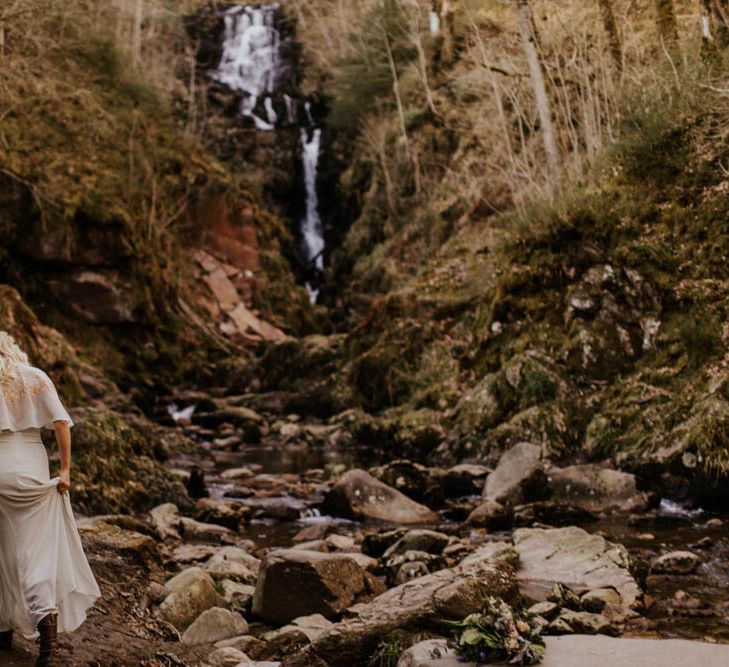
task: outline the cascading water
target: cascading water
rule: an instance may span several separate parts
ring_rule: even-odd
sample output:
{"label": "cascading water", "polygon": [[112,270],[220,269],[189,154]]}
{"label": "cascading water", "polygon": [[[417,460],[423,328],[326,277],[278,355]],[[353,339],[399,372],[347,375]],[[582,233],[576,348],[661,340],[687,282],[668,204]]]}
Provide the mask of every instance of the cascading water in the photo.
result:
{"label": "cascading water", "polygon": [[317,180],[322,128],[314,121],[310,103],[305,104],[303,119],[299,119],[298,106],[295,99],[282,91],[283,84],[287,80],[291,67],[282,53],[282,39],[276,24],[281,5],[275,4],[233,6],[223,11],[224,29],[221,62],[212,75],[213,80],[242,95],[239,108],[240,115],[250,119],[258,130],[271,131],[283,125],[299,126],[305,194],[304,214],[299,223],[303,258],[306,263],[307,287],[312,303],[316,302],[324,266],[325,241],[317,193]]}

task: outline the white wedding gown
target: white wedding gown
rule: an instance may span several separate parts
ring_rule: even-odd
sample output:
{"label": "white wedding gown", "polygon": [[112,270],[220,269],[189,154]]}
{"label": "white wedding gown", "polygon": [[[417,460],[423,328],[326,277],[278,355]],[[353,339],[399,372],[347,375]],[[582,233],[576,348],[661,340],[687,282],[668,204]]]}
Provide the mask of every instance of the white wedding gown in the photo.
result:
{"label": "white wedding gown", "polygon": [[58,477],[50,478],[47,454],[40,437],[40,427],[50,427],[56,421],[73,422],[63,406],[51,381],[44,372],[31,366],[18,366],[18,378],[9,383],[0,383],[0,631],[15,630],[29,638],[36,636],[36,626],[49,612],[58,611],[58,632],[72,632],[85,620],[86,612],[101,594],[84,553],[72,511],[68,493],[62,495],[57,492]]}

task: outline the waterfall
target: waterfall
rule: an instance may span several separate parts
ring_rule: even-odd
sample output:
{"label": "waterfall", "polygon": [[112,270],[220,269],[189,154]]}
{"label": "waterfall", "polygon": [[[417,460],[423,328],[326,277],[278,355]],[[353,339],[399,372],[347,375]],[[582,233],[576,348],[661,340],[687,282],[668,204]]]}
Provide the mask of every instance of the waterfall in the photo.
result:
{"label": "waterfall", "polygon": [[[223,11],[224,27],[221,62],[212,75],[213,80],[242,95],[239,107],[240,114],[250,119],[259,131],[273,131],[279,124],[279,117],[283,118],[284,124],[299,126],[305,195],[305,213],[299,222],[302,254],[306,263],[307,289],[312,303],[316,302],[324,266],[325,241],[317,194],[318,165],[321,147],[321,128],[316,121],[310,103],[304,105],[304,119],[299,119],[296,100],[281,90],[290,71],[290,65],[282,54],[282,39],[277,27],[278,4],[260,4],[262,5],[232,6]],[[276,111],[275,102],[279,104],[280,113]]]}
{"label": "waterfall", "polygon": [[[323,262],[324,242],[323,229],[318,206],[318,197],[316,188],[321,136],[321,129],[315,126],[308,128],[300,128],[306,197],[306,203],[305,214],[300,223],[303,251],[311,272],[318,277],[323,272],[324,266]],[[316,303],[319,291],[310,281],[306,285],[312,303]]]}
{"label": "waterfall", "polygon": [[429,30],[432,35],[436,35],[440,30],[440,18],[437,12],[433,10],[430,10],[429,15]]}
{"label": "waterfall", "polygon": [[[251,6],[233,6],[223,12],[224,32],[221,61],[212,78],[231,89],[244,94],[240,104],[240,115],[250,117],[259,130],[273,130],[276,123],[276,114],[272,107],[271,95],[275,93],[287,69],[286,65],[281,56],[281,39],[275,24],[276,12],[280,9],[278,4]],[[266,97],[263,103],[267,118],[262,118],[256,111],[261,97]]]}

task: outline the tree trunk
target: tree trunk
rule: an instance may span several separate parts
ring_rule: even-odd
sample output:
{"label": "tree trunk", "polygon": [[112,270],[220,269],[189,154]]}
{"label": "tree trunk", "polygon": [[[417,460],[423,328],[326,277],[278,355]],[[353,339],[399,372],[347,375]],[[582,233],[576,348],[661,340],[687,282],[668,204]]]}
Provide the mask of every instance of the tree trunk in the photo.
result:
{"label": "tree trunk", "polygon": [[623,64],[622,55],[622,48],[619,35],[612,4],[612,0],[598,0],[599,7],[604,29],[607,35],[611,56],[614,62],[617,73],[622,73]]}
{"label": "tree trunk", "polygon": [[529,69],[539,115],[550,180],[554,182],[557,178],[559,170],[559,156],[550,102],[547,92],[544,74],[537,45],[537,40],[531,7],[528,0],[515,0],[517,8],[522,42]]}
{"label": "tree trunk", "polygon": [[678,42],[678,32],[675,12],[673,0],[655,0],[656,20],[660,37],[665,47],[670,49],[675,47]]}

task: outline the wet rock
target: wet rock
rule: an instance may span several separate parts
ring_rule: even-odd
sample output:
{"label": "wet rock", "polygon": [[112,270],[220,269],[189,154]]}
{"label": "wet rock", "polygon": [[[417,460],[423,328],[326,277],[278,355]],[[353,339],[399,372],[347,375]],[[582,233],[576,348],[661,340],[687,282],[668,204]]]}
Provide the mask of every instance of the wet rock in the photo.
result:
{"label": "wet rock", "polygon": [[629,571],[630,561],[627,551],[622,545],[611,543],[598,535],[590,534],[576,527],[549,529],[518,529],[513,533],[514,547],[519,555],[520,567],[517,574],[522,595],[537,602],[545,600],[556,583],[563,583],[579,594],[591,590],[602,588],[613,588],[621,595],[621,604],[625,609],[633,606],[641,595],[640,589]]}
{"label": "wet rock", "polygon": [[493,470],[485,466],[465,463],[453,467],[444,472],[440,480],[441,485],[444,493],[447,497],[457,497],[471,495],[479,493],[483,487],[486,476]]}
{"label": "wet rock", "polygon": [[357,597],[367,593],[367,580],[364,572],[355,561],[342,554],[327,554],[288,549],[270,552],[264,559],[256,587],[253,606],[254,613],[270,623],[284,624],[297,617],[319,613],[328,618],[332,618],[353,603]]}
{"label": "wet rock", "polygon": [[264,642],[258,638],[250,635],[245,635],[219,641],[214,644],[215,648],[234,648],[248,655],[252,655],[258,651],[263,647]]}
{"label": "wet rock", "polygon": [[580,599],[582,608],[588,612],[601,614],[606,608],[621,606],[621,596],[615,589],[609,588],[602,588],[593,590],[583,594]]}
{"label": "wet rock", "polygon": [[191,544],[183,544],[176,548],[172,551],[171,559],[176,562],[182,564],[200,563],[207,560],[217,552],[219,548],[213,545]]}
{"label": "wet rock", "polygon": [[714,544],[714,540],[708,536],[704,536],[696,542],[689,545],[689,548],[695,550],[701,550],[710,549]]}
{"label": "wet rock", "polygon": [[651,572],[662,574],[673,574],[680,575],[691,574],[698,568],[701,563],[700,558],[694,554],[688,551],[673,551],[659,556],[653,559],[650,564]]}
{"label": "wet rock", "polygon": [[577,611],[583,610],[580,598],[572,589],[562,583],[555,583],[550,594],[547,599],[561,607],[565,607]]}
{"label": "wet rock", "polygon": [[205,611],[197,617],[181,636],[181,641],[188,645],[195,645],[213,643],[248,633],[248,624],[240,614],[220,607],[213,607]]}
{"label": "wet rock", "polygon": [[355,541],[352,537],[340,535],[332,534],[325,539],[325,542],[331,549],[341,551],[352,551],[355,547]]}
{"label": "wet rock", "polygon": [[535,604],[529,607],[528,611],[542,617],[548,621],[552,621],[559,615],[560,609],[559,605],[553,602],[548,601],[544,601]]}
{"label": "wet rock", "polygon": [[194,416],[195,421],[204,426],[214,428],[219,427],[224,423],[232,424],[235,428],[240,430],[244,442],[255,443],[259,442],[262,434],[263,418],[257,413],[245,407],[239,406],[224,406],[219,409],[212,412],[199,414]]}
{"label": "wet rock", "polygon": [[536,523],[546,524],[557,527],[561,527],[588,522],[596,519],[595,515],[583,508],[547,500],[519,505],[513,508],[513,524],[517,526],[529,526]]}
{"label": "wet rock", "polygon": [[617,628],[611,624],[610,620],[601,614],[590,613],[583,611],[576,611],[568,609],[563,609],[560,613],[559,617],[549,626],[550,630],[554,629],[555,623],[559,623],[560,621],[568,626],[572,632],[580,634],[602,634],[613,635],[618,634]]}
{"label": "wet rock", "polygon": [[152,525],[161,539],[175,541],[179,542],[181,538],[179,530],[181,523],[181,518],[178,507],[172,503],[165,503],[150,510],[149,514]]}
{"label": "wet rock", "polygon": [[358,519],[367,518],[406,524],[435,522],[438,518],[436,514],[426,507],[415,502],[403,494],[377,480],[362,470],[350,470],[338,480],[326,496],[322,507],[323,511],[332,515]]}
{"label": "wet rock", "polygon": [[325,553],[329,553],[330,549],[328,543],[323,540],[310,540],[312,541],[298,543],[290,548],[297,550],[311,551],[315,551]]}
{"label": "wet rock", "polygon": [[362,543],[362,551],[367,555],[376,558],[381,557],[388,548],[402,537],[408,530],[404,528],[398,528],[398,529],[383,531],[376,533],[370,533],[364,536]]}
{"label": "wet rock", "polygon": [[235,667],[241,663],[249,662],[250,658],[246,654],[239,650],[232,647],[226,647],[222,648],[218,648],[207,656],[207,661],[211,667]]}
{"label": "wet rock", "polygon": [[199,568],[193,567],[180,573],[168,581],[164,587],[165,598],[159,608],[158,613],[160,617],[181,631],[185,630],[200,614],[210,608],[222,606],[223,600],[217,592],[212,577]]}
{"label": "wet rock", "polygon": [[706,601],[700,600],[684,591],[678,590],[674,595],[669,604],[669,614],[692,617],[706,617],[716,615],[717,611],[711,608],[710,604]]}
{"label": "wet rock", "polygon": [[297,618],[292,621],[292,625],[301,628],[310,640],[314,640],[321,636],[331,629],[332,629],[334,624],[320,614],[312,614],[314,615],[305,616]]}
{"label": "wet rock", "polygon": [[304,631],[300,628],[293,625],[287,625],[276,630],[269,632],[262,636],[263,644],[260,648],[253,653],[253,657],[261,660],[280,659],[293,654],[310,645],[310,640]]}
{"label": "wet rock", "polygon": [[397,569],[394,577],[391,582],[395,585],[399,585],[416,578],[427,575],[431,570],[427,562],[420,560],[411,561],[402,563]]}
{"label": "wet rock", "polygon": [[391,585],[398,585],[410,579],[421,576],[437,569],[442,563],[442,559],[436,556],[423,551],[416,551],[412,550],[395,556],[386,561],[385,567],[388,583]]}
{"label": "wet rock", "polygon": [[527,442],[522,442],[503,453],[494,471],[487,476],[483,492],[483,500],[494,500],[501,503],[507,503],[514,505],[542,498],[546,495],[545,476],[542,466],[541,457],[541,447]]}
{"label": "wet rock", "polygon": [[486,499],[470,513],[465,522],[466,526],[480,528],[492,529],[503,526],[507,520],[507,513],[505,507],[500,503],[495,500]]}
{"label": "wet rock", "polygon": [[233,611],[237,611],[246,617],[251,612],[252,606],[252,602],[255,591],[255,586],[241,583],[230,579],[223,579],[220,583],[220,587],[227,607]]}
{"label": "wet rock", "polygon": [[266,517],[275,519],[281,521],[294,521],[300,518],[303,512],[307,507],[304,502],[296,498],[286,496],[278,497],[249,499],[245,500],[245,504],[253,510],[254,514],[257,518]]}
{"label": "wet rock", "polygon": [[353,560],[364,570],[368,572],[375,572],[379,567],[379,561],[365,554],[356,552],[349,552],[345,555]]}
{"label": "wet rock", "polygon": [[561,468],[553,468],[549,470],[548,478],[552,501],[577,507],[593,513],[610,511],[625,512],[641,512],[649,508],[649,494],[638,491],[635,476],[631,474],[594,464],[582,464]]}
{"label": "wet rock", "polygon": [[[355,605],[347,611],[351,617],[342,621],[313,641],[311,647],[299,655],[300,660],[315,656],[333,665],[364,665],[372,651],[384,636],[399,628],[415,629],[428,627],[434,622],[452,619],[461,619],[466,615],[480,610],[485,596],[494,595],[514,603],[518,591],[512,568],[505,561],[484,556],[468,559],[454,568],[437,571],[396,587],[380,595],[369,603]],[[495,550],[489,550],[491,556]]]}
{"label": "wet rock", "polygon": [[252,477],[256,474],[248,467],[239,467],[235,468],[232,468],[225,470],[221,473],[221,477],[228,480],[247,479]]}
{"label": "wet rock", "polygon": [[397,663],[396,667],[476,667],[476,664],[471,662],[463,662],[448,646],[447,640],[441,639],[430,639],[416,644],[405,651],[400,657]]}
{"label": "wet rock", "polygon": [[449,542],[449,537],[445,534],[430,530],[424,529],[411,530],[404,534],[398,541],[393,544],[384,552],[383,557],[388,559],[398,555],[403,554],[409,551],[420,551],[429,554],[433,554],[440,555]]}
{"label": "wet rock", "polygon": [[390,487],[396,489],[417,502],[440,506],[444,500],[442,486],[438,477],[433,475],[432,470],[421,464],[405,459],[393,461],[384,466],[373,468],[370,472],[374,477]]}
{"label": "wet rock", "polygon": [[302,529],[293,536],[292,540],[294,543],[298,543],[316,540],[323,540],[331,529],[330,525],[323,523],[315,523]]}
{"label": "wet rock", "polygon": [[182,534],[186,540],[203,542],[224,543],[233,544],[237,539],[237,534],[229,529],[219,525],[199,522],[187,517],[182,517],[181,522]]}
{"label": "wet rock", "polygon": [[196,502],[195,509],[195,517],[198,521],[220,525],[237,532],[251,510],[240,503],[235,502],[209,498],[201,498]]}

